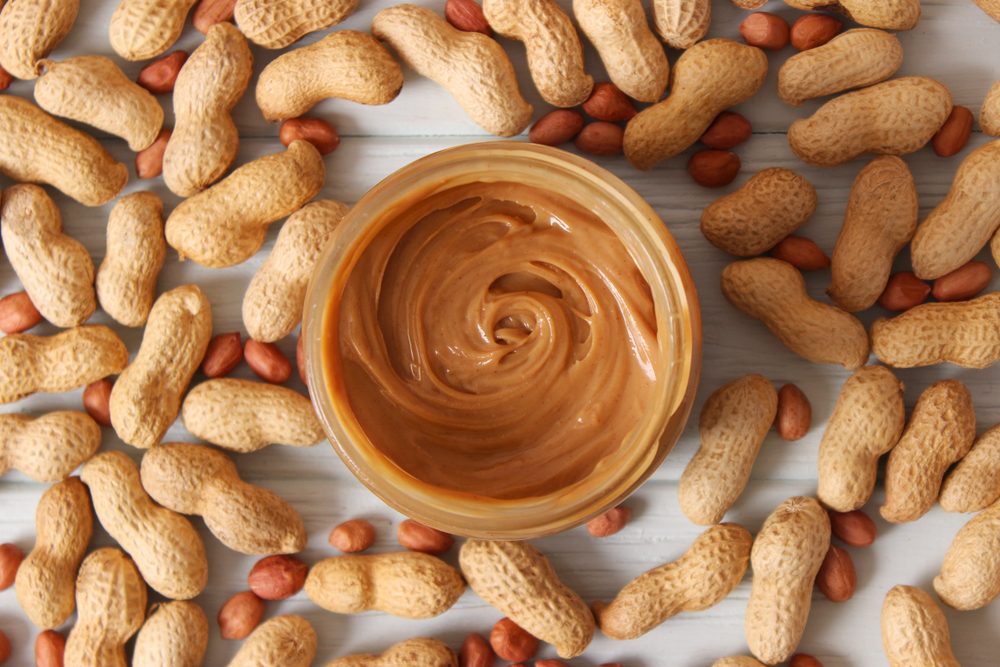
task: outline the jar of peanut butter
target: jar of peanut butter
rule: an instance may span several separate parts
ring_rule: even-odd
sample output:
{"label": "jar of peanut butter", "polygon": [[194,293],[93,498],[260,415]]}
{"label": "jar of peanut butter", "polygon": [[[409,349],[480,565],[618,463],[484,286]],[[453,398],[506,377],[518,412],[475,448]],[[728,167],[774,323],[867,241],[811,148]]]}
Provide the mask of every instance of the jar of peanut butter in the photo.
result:
{"label": "jar of peanut butter", "polygon": [[416,161],[380,182],[354,206],[318,265],[306,301],[304,334],[310,393],[332,444],[348,468],[382,500],[407,516],[450,533],[498,539],[532,538],[573,527],[621,502],[655,471],[681,434],[693,400],[700,368],[701,329],[696,293],[681,252],[652,208],[622,181],[590,161],[551,147],[515,142],[492,142],[447,149]]}

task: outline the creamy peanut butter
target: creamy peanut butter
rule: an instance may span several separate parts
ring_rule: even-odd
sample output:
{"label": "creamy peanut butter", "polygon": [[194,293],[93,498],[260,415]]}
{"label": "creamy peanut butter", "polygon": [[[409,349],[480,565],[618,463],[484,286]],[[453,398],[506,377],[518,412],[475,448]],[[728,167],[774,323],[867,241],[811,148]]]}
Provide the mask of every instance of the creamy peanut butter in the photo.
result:
{"label": "creamy peanut butter", "polygon": [[399,208],[363,251],[347,281],[333,338],[339,344],[342,388],[357,419],[374,446],[400,468],[421,481],[453,491],[500,499],[516,499],[552,493],[587,477],[599,463],[614,456],[649,408],[660,365],[654,305],[650,289],[622,242],[601,219],[564,196],[525,184],[498,182],[456,186]]}

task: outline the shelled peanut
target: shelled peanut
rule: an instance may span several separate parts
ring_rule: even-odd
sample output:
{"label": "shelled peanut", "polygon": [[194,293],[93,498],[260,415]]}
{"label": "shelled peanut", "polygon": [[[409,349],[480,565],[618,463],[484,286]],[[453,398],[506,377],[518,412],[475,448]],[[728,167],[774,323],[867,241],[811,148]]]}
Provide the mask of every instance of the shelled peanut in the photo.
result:
{"label": "shelled peanut", "polygon": [[679,559],[648,571],[627,584],[609,604],[595,603],[593,607],[598,626],[604,634],[614,639],[634,639],[648,632],[674,615],[683,611],[699,611],[710,608],[729,595],[744,577],[750,560],[752,536],[745,528],[736,524],[721,524],[709,528],[699,536]]}

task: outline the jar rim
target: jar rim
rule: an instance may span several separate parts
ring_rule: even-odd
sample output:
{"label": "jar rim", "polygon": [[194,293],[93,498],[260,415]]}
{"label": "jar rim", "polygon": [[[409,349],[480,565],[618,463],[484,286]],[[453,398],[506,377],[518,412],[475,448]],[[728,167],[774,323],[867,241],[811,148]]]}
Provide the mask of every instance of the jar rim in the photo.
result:
{"label": "jar rim", "polygon": [[[615,175],[585,158],[551,147],[515,141],[490,141],[451,147],[420,158],[394,172],[370,189],[341,221],[334,239],[320,256],[307,291],[302,332],[310,397],[333,448],[354,476],[391,507],[416,520],[454,534],[497,539],[524,539],[561,531],[573,527],[620,503],[658,468],[683,431],[693,400],[700,370],[701,327],[696,292],[681,251],[660,218],[639,194]],[[533,173],[531,185],[546,187],[539,179],[562,179],[562,185],[595,195],[589,204],[622,241],[652,290],[656,312],[660,353],[670,362],[655,384],[651,410],[629,436],[629,442],[646,445],[623,448],[625,456],[605,459],[583,480],[543,496],[505,500],[479,497],[432,486],[414,478],[385,457],[368,439],[346,401],[337,399],[337,379],[330,376],[329,354],[339,355],[339,345],[323,345],[324,335],[339,311],[339,297],[356,263],[395,205],[464,183],[508,180]]]}

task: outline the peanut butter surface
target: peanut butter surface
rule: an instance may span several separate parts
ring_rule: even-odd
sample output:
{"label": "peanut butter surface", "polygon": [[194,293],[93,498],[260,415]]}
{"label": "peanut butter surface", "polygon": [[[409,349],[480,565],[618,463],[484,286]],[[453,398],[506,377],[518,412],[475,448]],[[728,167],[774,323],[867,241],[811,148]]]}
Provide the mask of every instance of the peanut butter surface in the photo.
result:
{"label": "peanut butter surface", "polygon": [[345,286],[339,313],[338,338],[343,393],[372,444],[393,463],[421,481],[454,491],[501,499],[516,499],[552,493],[585,478],[603,460],[609,465],[646,410],[653,409],[650,400],[660,367],[654,306],[649,287],[621,241],[601,219],[561,195],[520,183],[472,183],[447,189],[397,210],[363,251]]}

